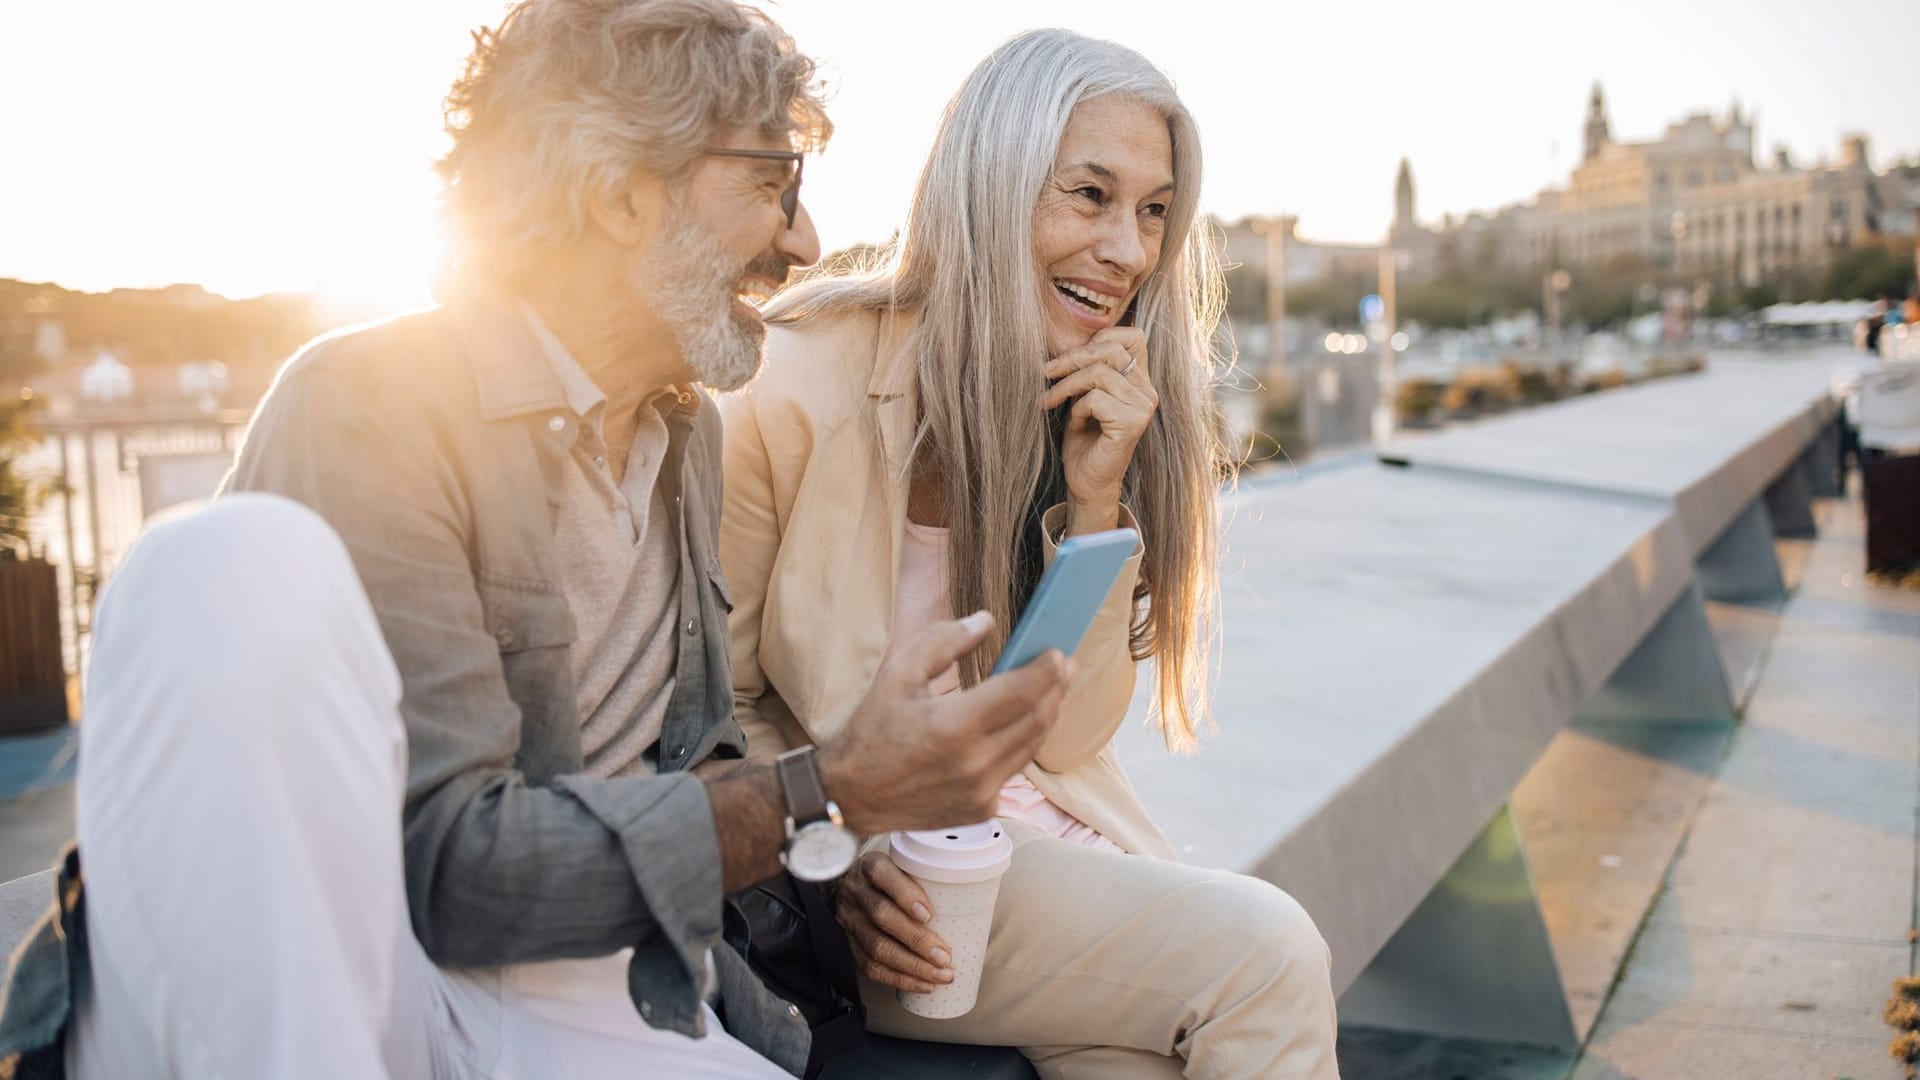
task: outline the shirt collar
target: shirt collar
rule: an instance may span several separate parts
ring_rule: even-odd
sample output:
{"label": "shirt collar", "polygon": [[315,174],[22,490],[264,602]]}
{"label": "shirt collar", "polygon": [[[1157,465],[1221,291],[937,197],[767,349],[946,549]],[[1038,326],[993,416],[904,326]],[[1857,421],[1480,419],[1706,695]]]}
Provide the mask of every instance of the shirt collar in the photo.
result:
{"label": "shirt collar", "polygon": [[566,405],[578,416],[584,418],[595,408],[606,403],[606,395],[578,363],[567,348],[555,336],[531,306],[522,300],[518,306],[540,353],[557,382]]}
{"label": "shirt collar", "polygon": [[[558,385],[566,406],[583,419],[608,400],[605,393],[529,304],[522,300],[518,305],[527,328]],[[646,398],[640,405],[656,407],[663,415],[697,412],[702,398],[691,384],[670,384]]]}
{"label": "shirt collar", "polygon": [[467,346],[482,419],[496,421],[566,407],[565,395],[552,369],[540,356],[540,345],[512,301],[488,291],[468,287],[448,298],[446,306]]}

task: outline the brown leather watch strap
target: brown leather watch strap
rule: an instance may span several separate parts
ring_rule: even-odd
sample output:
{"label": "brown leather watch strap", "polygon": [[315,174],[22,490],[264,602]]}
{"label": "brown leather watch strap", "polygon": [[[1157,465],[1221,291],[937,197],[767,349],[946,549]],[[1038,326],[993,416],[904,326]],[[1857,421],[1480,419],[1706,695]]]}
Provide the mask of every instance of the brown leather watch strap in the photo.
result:
{"label": "brown leather watch strap", "polygon": [[815,758],[814,746],[805,746],[780,754],[776,760],[776,768],[786,800],[789,814],[796,826],[828,818],[828,800],[821,782]]}

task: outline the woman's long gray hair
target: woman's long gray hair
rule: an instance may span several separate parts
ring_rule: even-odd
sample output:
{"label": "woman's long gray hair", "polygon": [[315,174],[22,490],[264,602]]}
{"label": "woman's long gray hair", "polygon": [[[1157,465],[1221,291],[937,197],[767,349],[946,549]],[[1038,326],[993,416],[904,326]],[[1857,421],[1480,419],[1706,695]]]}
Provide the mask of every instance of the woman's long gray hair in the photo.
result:
{"label": "woman's long gray hair", "polygon": [[1171,137],[1175,186],[1158,261],[1133,303],[1129,320],[1145,334],[1159,408],[1135,450],[1122,493],[1141,526],[1145,549],[1130,646],[1134,658],[1156,658],[1158,721],[1169,748],[1190,749],[1203,722],[1210,646],[1217,619],[1217,491],[1227,467],[1213,395],[1213,335],[1225,301],[1211,233],[1197,213],[1202,158],[1195,124],[1166,76],[1134,50],[1057,29],[1026,32],[1005,43],[977,67],[948,105],[901,236],[875,268],[806,281],[776,298],[766,310],[770,322],[791,323],[849,310],[918,312],[921,317],[908,351],[915,358],[920,414],[910,469],[943,484],[949,539],[949,592],[956,613],[985,608],[997,616],[998,635],[960,665],[968,685],[982,678],[1033,583],[1022,575],[1022,553],[1035,550],[1031,514],[1054,448],[1047,415],[1036,404],[1046,388],[1045,295],[1034,252],[1033,215],[1074,107],[1089,99],[1113,94],[1143,103],[1165,117]]}

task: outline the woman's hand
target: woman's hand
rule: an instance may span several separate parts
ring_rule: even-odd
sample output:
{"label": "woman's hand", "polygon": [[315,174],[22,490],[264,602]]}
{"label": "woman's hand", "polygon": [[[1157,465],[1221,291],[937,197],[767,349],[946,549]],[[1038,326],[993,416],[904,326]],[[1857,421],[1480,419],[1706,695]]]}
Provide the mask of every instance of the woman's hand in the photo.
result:
{"label": "woman's hand", "polygon": [[1099,332],[1086,344],[1052,360],[1043,370],[1054,383],[1042,399],[1043,408],[1051,409],[1069,400],[1074,401],[1063,438],[1062,457],[1069,494],[1068,535],[1112,529],[1118,524],[1122,483],[1135,448],[1157,408],[1158,396],[1149,377],[1145,336],[1138,328],[1115,326]]}
{"label": "woman's hand", "polygon": [[925,924],[933,917],[929,900],[921,887],[883,852],[874,851],[863,856],[842,880],[835,895],[835,915],[847,934],[859,970],[876,983],[911,992],[929,992],[953,980],[951,953],[946,944]]}

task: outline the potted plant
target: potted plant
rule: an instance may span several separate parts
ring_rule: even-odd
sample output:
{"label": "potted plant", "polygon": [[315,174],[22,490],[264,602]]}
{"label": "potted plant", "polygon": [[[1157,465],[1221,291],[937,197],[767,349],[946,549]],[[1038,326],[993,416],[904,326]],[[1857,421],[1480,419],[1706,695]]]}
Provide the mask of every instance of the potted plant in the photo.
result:
{"label": "potted plant", "polygon": [[39,442],[29,422],[31,399],[27,392],[17,399],[0,404],[0,736],[45,730],[68,723],[69,714],[59,615],[59,591],[55,566],[33,552],[30,542],[29,522],[44,493],[42,485],[22,470],[19,460]]}

